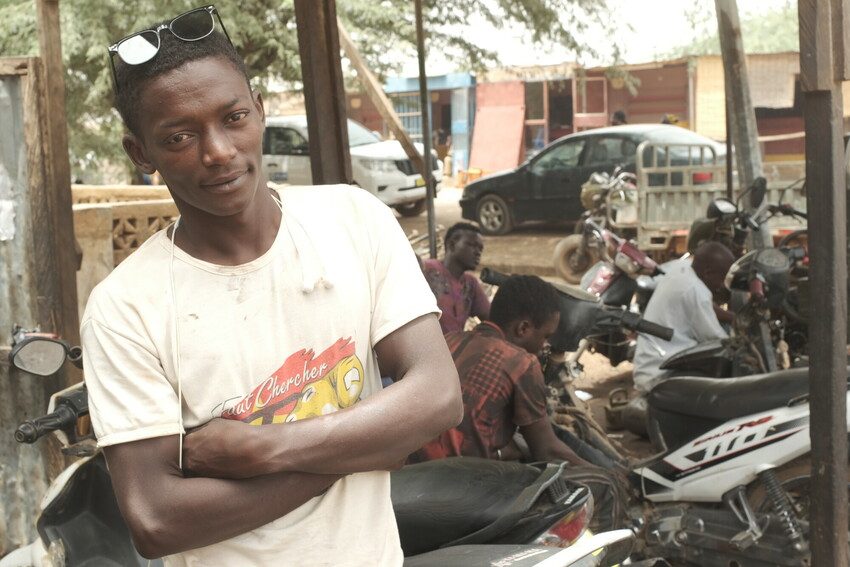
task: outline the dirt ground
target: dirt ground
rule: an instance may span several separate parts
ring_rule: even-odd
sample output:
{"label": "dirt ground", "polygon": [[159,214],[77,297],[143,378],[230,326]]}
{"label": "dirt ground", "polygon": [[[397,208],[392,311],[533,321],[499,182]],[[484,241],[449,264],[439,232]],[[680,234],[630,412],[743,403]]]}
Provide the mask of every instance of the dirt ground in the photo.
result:
{"label": "dirt ground", "polygon": [[[528,223],[503,236],[484,237],[485,244],[481,267],[489,267],[503,272],[544,276],[555,276],[552,258],[555,247],[562,237],[572,233],[572,227],[568,223],[552,224]],[[444,234],[445,230],[456,222],[463,221],[458,201],[462,192],[460,188],[448,187],[441,190],[435,202],[435,215],[440,235]],[[414,233],[422,236],[427,235],[427,215],[423,212],[420,216],[409,218],[397,215],[402,227],[409,236]],[[426,239],[415,244],[415,248],[423,257],[427,257],[428,243]]]}
{"label": "dirt ground", "polygon": [[[505,273],[532,274],[549,279],[556,279],[552,258],[555,247],[561,238],[572,233],[572,227],[567,224],[536,224],[522,225],[506,236],[484,237],[485,247],[480,268],[489,267]],[[617,388],[628,388],[632,394],[631,363],[625,362],[613,368],[604,356],[593,353],[587,353],[580,359],[585,368],[584,374],[576,383],[577,388],[591,395],[588,404],[596,421],[606,429],[611,439],[621,444],[632,457],[643,458],[653,453],[649,443],[626,431],[607,430],[604,408],[607,403],[609,392]],[[440,235],[454,223],[462,221],[460,207],[458,203],[462,189],[449,187],[441,190],[435,203],[435,214]],[[398,215],[399,222],[409,237],[415,234],[422,238],[413,246],[422,257],[427,257],[428,243],[424,237],[427,233],[427,214],[423,213],[417,217],[408,218]]]}
{"label": "dirt ground", "polygon": [[580,360],[584,367],[584,374],[576,381],[575,386],[578,390],[586,392],[593,396],[587,402],[594,419],[606,430],[610,439],[617,442],[625,449],[627,456],[636,459],[643,459],[653,454],[652,447],[648,440],[639,437],[625,430],[612,430],[607,422],[604,409],[608,402],[609,393],[618,388],[626,388],[631,396],[635,395],[632,380],[632,373],[633,365],[629,362],[623,362],[615,367],[611,366],[606,357],[596,353],[585,353]]}

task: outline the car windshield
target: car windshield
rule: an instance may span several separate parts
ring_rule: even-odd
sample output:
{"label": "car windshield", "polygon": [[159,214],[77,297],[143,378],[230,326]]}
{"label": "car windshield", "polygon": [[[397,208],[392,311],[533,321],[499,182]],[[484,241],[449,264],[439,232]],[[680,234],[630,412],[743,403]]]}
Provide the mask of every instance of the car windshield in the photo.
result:
{"label": "car windshield", "polygon": [[348,130],[349,146],[352,147],[376,143],[382,141],[377,136],[358,123],[348,119]]}

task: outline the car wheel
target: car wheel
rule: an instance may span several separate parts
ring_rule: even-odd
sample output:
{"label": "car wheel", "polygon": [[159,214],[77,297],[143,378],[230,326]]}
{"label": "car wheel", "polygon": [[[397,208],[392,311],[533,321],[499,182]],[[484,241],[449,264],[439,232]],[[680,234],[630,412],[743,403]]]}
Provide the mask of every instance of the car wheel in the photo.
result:
{"label": "car wheel", "polygon": [[411,203],[397,205],[394,207],[402,216],[409,217],[417,216],[422,213],[425,208],[426,202],[425,198]]}
{"label": "car wheel", "polygon": [[553,261],[556,272],[567,282],[571,284],[579,284],[584,273],[593,265],[598,261],[598,253],[593,249],[588,248],[582,253],[582,245],[583,235],[579,234],[574,234],[564,238],[557,244],[553,256]]}
{"label": "car wheel", "polygon": [[477,219],[481,229],[485,235],[501,235],[506,234],[512,230],[513,226],[510,209],[502,198],[496,195],[491,194],[483,197],[479,200],[477,207]]}

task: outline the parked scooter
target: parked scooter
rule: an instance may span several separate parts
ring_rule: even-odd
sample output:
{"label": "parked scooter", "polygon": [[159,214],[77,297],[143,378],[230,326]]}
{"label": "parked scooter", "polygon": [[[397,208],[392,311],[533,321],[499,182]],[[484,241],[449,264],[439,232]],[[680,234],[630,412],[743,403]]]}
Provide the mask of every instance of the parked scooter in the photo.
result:
{"label": "parked scooter", "polygon": [[[730,303],[735,315],[729,338],[696,345],[672,356],[660,368],[681,375],[694,375],[720,378],[751,375],[808,365],[808,336],[806,307],[808,294],[808,254],[804,245],[806,233],[804,229],[785,235],[776,248],[757,249],[746,253],[734,263],[727,274],[725,285],[732,299]],[[761,226],[775,215],[788,215],[805,219],[807,214],[788,205],[767,205],[767,216],[754,220],[756,226]]]}
{"label": "parked scooter", "polygon": [[[810,565],[809,532],[811,452],[808,368],[799,368],[732,379],[682,377],[669,379],[655,387],[647,396],[650,434],[661,448],[659,454],[630,466],[633,491],[628,509],[631,520],[640,530],[641,548],[648,554],[707,567],[727,567],[732,564],[753,567]],[[560,403],[579,406],[571,385],[581,369],[571,355],[559,370],[561,382]],[[593,445],[601,451],[612,451],[611,444]],[[591,429],[601,429],[586,412],[583,418],[593,422]],[[556,335],[555,340],[560,344],[568,343]],[[595,444],[594,436],[585,440]]]}
{"label": "parked scooter", "polygon": [[[657,455],[631,466],[633,491],[628,511],[633,524],[640,527],[641,546],[649,554],[708,567],[726,567],[734,564],[761,567],[780,565],[808,566],[809,484],[811,473],[808,393],[810,388],[807,367],[732,379],[681,377],[662,382],[647,395],[649,431],[655,445],[661,448]],[[571,354],[560,372],[562,380],[561,402],[573,407],[581,404],[572,391],[571,383],[582,371]],[[617,448],[591,435],[585,440],[607,454]],[[589,413],[571,412],[573,418],[580,416],[589,421],[587,430],[601,430]]]}
{"label": "parked scooter", "polygon": [[[553,260],[557,274],[570,284],[578,284],[587,270],[602,258],[608,258],[608,253],[600,247],[609,244],[601,233],[603,229],[613,234],[621,224],[632,226],[636,220],[636,176],[618,166],[611,174],[600,172],[593,173],[583,185],[580,197],[585,211],[575,225],[575,234],[566,237],[559,242],[554,251]],[[592,222],[593,226],[589,228],[587,222]]]}
{"label": "parked scooter", "polygon": [[[629,556],[634,539],[632,530],[621,530],[594,535],[585,532],[593,513],[593,500],[588,488],[563,478],[563,464],[547,463],[532,465],[467,458],[454,458],[408,466],[393,473],[392,495],[404,551],[409,556],[404,565],[423,567],[440,565],[489,566],[494,564],[565,567],[614,566]],[[81,427],[88,417],[88,399],[84,382],[52,395],[47,415],[22,423],[15,432],[17,442],[32,443],[51,432],[61,441],[64,453],[84,457],[59,474],[50,487],[37,522],[38,540],[0,559],[0,567],[114,565],[143,567],[150,564],[136,552],[114,496],[106,464],[90,429]],[[79,366],[82,352],[55,338],[23,334],[9,356],[13,366],[22,372],[42,376],[54,375],[68,359]]]}
{"label": "parked scooter", "polygon": [[[589,219],[585,224],[587,232],[593,234],[593,238],[600,243],[600,254],[602,259],[581,277],[580,288],[600,298],[604,304],[609,305],[629,307],[638,288],[637,279],[641,276],[657,276],[665,274],[660,266],[644,252],[640,250],[634,242],[618,236]],[[609,251],[613,251],[613,257]]]}

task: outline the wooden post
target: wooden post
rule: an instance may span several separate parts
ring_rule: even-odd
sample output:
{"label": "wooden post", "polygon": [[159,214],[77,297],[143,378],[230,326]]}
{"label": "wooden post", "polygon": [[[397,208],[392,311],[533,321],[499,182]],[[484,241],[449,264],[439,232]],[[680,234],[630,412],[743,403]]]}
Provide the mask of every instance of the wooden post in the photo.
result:
{"label": "wooden post", "polygon": [[295,10],[309,138],[312,178],[314,184],[352,183],[352,177],[345,105],[345,93],[340,61],[335,0],[295,0]]}
{"label": "wooden post", "polygon": [[[58,301],[55,307],[51,329],[59,334],[71,344],[79,345],[79,327],[76,285],[77,260],[74,245],[74,236],[70,170],[65,102],[65,68],[62,60],[61,37],[58,0],[37,0],[38,29],[41,58],[44,66],[44,108],[45,118],[46,162],[49,197],[47,201],[48,210],[52,219],[52,231],[43,235],[56,249],[54,270],[58,285]],[[82,375],[75,369],[68,369],[68,381],[78,382]]]}
{"label": "wooden post", "polygon": [[847,326],[846,189],[844,185],[843,119],[841,79],[845,76],[843,46],[840,31],[844,16],[842,0],[799,0],[801,81],[804,95],[804,115],[806,135],[806,165],[811,291],[811,308],[809,332],[812,463],[810,518],[810,542],[812,550],[812,565],[848,565],[847,421],[846,406],[847,384]]}
{"label": "wooden post", "polygon": [[54,246],[54,187],[49,165],[51,146],[45,133],[48,126],[44,105],[43,70],[39,59],[0,58],[0,155],[0,425],[0,524],[0,555],[29,542],[36,536],[35,520],[48,483],[62,468],[63,460],[51,438],[45,438],[35,446],[19,446],[12,435],[15,426],[25,420],[45,413],[49,396],[63,385],[64,377],[42,378],[13,370],[7,363],[10,348],[12,327],[16,324],[29,328],[39,326],[43,331],[58,332],[57,322],[62,321],[60,283],[57,271],[57,258],[63,252]]}
{"label": "wooden post", "polygon": [[422,8],[422,0],[415,0],[415,11],[420,90],[420,99],[424,156],[428,156],[423,160],[426,166],[423,168],[422,175],[426,185],[428,223],[429,235],[429,251],[431,259],[437,259],[436,224],[434,201],[436,194],[436,185],[430,165],[431,145],[430,99],[427,86],[426,61]]}
{"label": "wooden post", "polygon": [[409,136],[404,129],[398,116],[391,102],[387,97],[380,83],[364,62],[342,22],[338,22],[338,27],[340,44],[345,54],[355,71],[366,95],[374,105],[392,133],[400,143],[418,172],[425,178],[426,173],[425,162]]}
{"label": "wooden post", "polygon": [[[727,137],[731,134],[735,146],[737,167],[741,188],[749,187],[756,178],[763,175],[762,159],[758,141],[757,125],[749,87],[746,60],[743,44],[736,0],[715,0],[719,34],[724,70],[724,77],[727,88],[727,105],[731,102],[732,108],[726,111],[731,113],[732,132],[727,132]],[[753,243],[757,248],[772,245],[770,232],[766,230],[752,233]]]}

